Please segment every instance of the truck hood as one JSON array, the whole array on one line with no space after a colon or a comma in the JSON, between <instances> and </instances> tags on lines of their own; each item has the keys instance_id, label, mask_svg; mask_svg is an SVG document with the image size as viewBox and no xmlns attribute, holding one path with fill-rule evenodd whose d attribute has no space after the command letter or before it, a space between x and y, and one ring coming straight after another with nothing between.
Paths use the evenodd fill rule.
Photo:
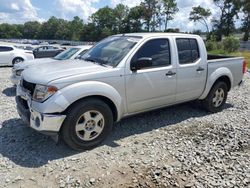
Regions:
<instances>
[{"instance_id":1,"label":"truck hood","mask_svg":"<svg viewBox=\"0 0 250 188\"><path fill-rule=\"evenodd\" d=\"M66 60L64 61L57 61L53 63L49 63L41 65L33 66L25 70L22 75L25 80L32 83L41 84L45 84L45 85L52 81L59 79L77 75L81 75L92 74L104 71L110 68L106 67L105 67L94 63L81 60Z\"/></svg>"},{"instance_id":2,"label":"truck hood","mask_svg":"<svg viewBox=\"0 0 250 188\"><path fill-rule=\"evenodd\" d=\"M55 60L51 58L42 58L38 59L35 59L22 62L14 65L14 69L16 70L25 69L35 65L36 65L40 64L39 65L48 63L56 61L57 60Z\"/></svg>"}]
</instances>

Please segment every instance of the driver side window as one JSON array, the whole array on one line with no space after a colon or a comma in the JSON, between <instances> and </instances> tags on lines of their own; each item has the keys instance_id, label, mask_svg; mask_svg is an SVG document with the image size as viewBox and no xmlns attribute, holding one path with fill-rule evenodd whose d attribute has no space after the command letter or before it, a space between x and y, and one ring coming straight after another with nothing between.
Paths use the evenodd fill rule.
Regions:
<instances>
[{"instance_id":1,"label":"driver side window","mask_svg":"<svg viewBox=\"0 0 250 188\"><path fill-rule=\"evenodd\" d=\"M153 68L158 67L167 66L171 65L170 48L168 39L152 39L144 44L137 52L132 59L132 62L136 62L137 61L141 58L152 58L152 66L146 68Z\"/></svg>"}]
</instances>

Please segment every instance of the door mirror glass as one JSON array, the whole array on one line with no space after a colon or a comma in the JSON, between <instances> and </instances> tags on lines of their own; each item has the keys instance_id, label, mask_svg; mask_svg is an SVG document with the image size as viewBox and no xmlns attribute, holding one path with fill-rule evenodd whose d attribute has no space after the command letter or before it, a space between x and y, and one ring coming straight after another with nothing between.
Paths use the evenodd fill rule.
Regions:
<instances>
[{"instance_id":1,"label":"door mirror glass","mask_svg":"<svg viewBox=\"0 0 250 188\"><path fill-rule=\"evenodd\" d=\"M152 58L148 57L143 57L141 58L140 58L136 61L135 62L131 62L131 69L132 71L136 71L142 69L147 68L152 66Z\"/></svg>"}]
</instances>

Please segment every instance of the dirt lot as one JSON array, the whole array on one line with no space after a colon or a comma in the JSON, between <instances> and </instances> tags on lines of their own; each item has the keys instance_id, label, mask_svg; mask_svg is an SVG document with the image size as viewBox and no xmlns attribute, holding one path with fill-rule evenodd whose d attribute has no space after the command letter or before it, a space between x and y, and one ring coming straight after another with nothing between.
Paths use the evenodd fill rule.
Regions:
<instances>
[{"instance_id":1,"label":"dirt lot","mask_svg":"<svg viewBox=\"0 0 250 188\"><path fill-rule=\"evenodd\" d=\"M0 68L0 171L0 187L103 187L222 187L250 187L250 78L246 76L245 85L230 92L225 108L222 112L215 114L210 114L204 111L194 102L176 106L136 116L124 120L114 126L113 134L100 146L90 151L76 152L69 149L63 143L55 144L51 139L32 130L24 125L16 112L14 98L15 90L9 80L11 68Z\"/></svg>"}]
</instances>

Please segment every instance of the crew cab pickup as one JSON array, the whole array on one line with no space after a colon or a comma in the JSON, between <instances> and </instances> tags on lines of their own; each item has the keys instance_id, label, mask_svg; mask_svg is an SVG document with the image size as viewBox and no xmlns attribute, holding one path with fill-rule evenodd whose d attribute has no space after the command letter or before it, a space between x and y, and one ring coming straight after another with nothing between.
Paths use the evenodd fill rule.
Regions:
<instances>
[{"instance_id":1,"label":"crew cab pickup","mask_svg":"<svg viewBox=\"0 0 250 188\"><path fill-rule=\"evenodd\" d=\"M196 35L159 33L135 33L111 36L98 43L81 57L85 60L68 60L64 63L58 62L41 66L35 66L24 70L21 81L17 88L17 109L22 119L32 128L40 132L61 138L72 148L78 150L91 148L99 144L108 136L114 123L119 121L124 117L176 104L194 100L200 100L206 109L211 112L217 112L222 110L227 98L228 91L234 87L242 83L243 76L246 71L246 61L241 57L222 57L208 55L202 38ZM74 63L66 63L69 61L74 61Z\"/></svg>"}]
</instances>

